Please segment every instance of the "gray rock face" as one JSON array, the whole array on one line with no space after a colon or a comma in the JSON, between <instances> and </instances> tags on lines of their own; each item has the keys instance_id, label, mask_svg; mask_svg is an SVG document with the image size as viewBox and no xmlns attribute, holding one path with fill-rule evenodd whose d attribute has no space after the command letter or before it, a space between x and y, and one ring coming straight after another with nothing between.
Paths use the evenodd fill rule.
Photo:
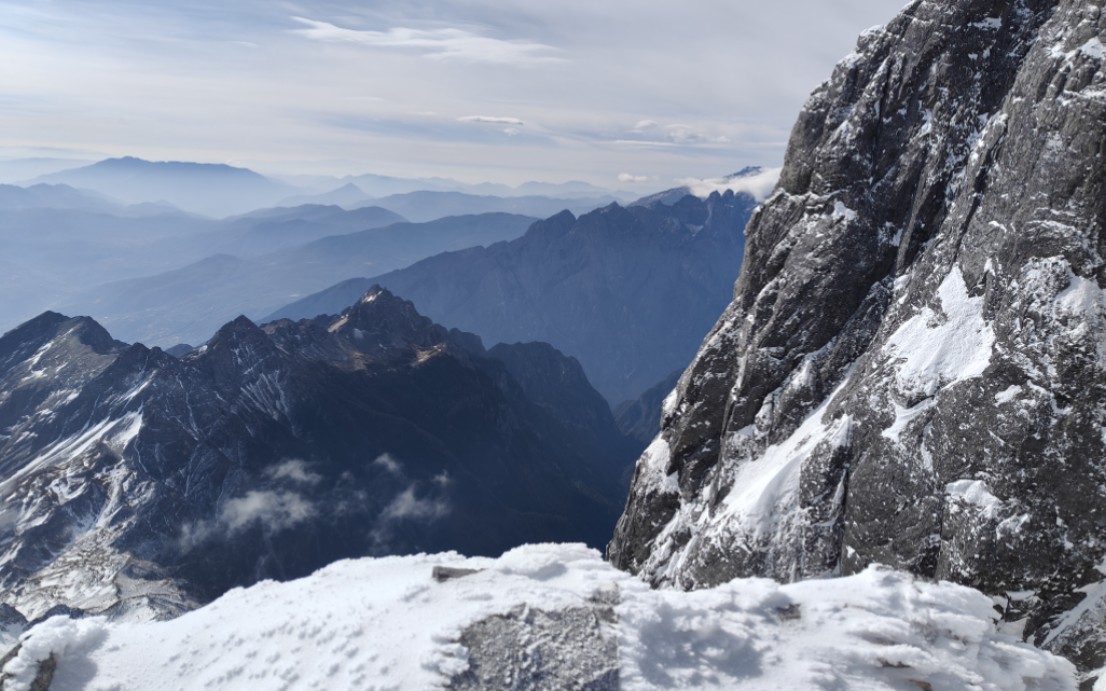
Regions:
<instances>
[{"instance_id":1,"label":"gray rock face","mask_svg":"<svg viewBox=\"0 0 1106 691\"><path fill-rule=\"evenodd\" d=\"M602 604L548 611L521 606L503 615L493 616L475 623L462 632L460 643L467 649L469 668L451 679L447 687L454 691L484 691L490 688L517 691L617 691L621 688L617 639L613 631L605 631L605 622L613 622L615 615L612 606Z\"/></svg>"},{"instance_id":2,"label":"gray rock face","mask_svg":"<svg viewBox=\"0 0 1106 691\"><path fill-rule=\"evenodd\" d=\"M747 256L733 299L665 407L662 432L639 462L630 499L609 551L613 562L658 584L690 588L710 586L740 575L762 575L784 580L856 572L874 561L975 586L995 596L1007 621L1023 623L1026 636L1090 669L1106 661L1106 584L1103 580L1106 477L1106 205L1106 74L1103 69L1106 22L1099 3L1071 0L919 0L883 29L869 31L805 107L794 130L778 191L755 214L747 230Z\"/></svg>"}]
</instances>

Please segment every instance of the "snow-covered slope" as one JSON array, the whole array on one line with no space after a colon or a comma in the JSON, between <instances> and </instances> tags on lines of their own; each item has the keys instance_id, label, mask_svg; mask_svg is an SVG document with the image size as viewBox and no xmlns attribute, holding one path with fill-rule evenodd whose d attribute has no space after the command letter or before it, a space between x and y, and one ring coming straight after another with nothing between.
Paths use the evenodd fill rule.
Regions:
<instances>
[{"instance_id":1,"label":"snow-covered slope","mask_svg":"<svg viewBox=\"0 0 1106 691\"><path fill-rule=\"evenodd\" d=\"M782 586L765 579L738 580L709 590L693 592L656 591L602 561L598 553L577 545L529 545L490 560L445 554L339 561L306 578L288 583L265 582L230 592L208 606L171 621L128 624L54 617L25 634L18 654L4 668L4 691L28 690L44 659L55 659L51 691L118 688L150 691L188 689L529 689L605 691L647 689L840 689L1075 690L1074 669L1069 663L995 631L992 600L966 587L917 580L906 574L874 566L852 577Z\"/></svg>"},{"instance_id":2,"label":"snow-covered slope","mask_svg":"<svg viewBox=\"0 0 1106 691\"><path fill-rule=\"evenodd\" d=\"M1038 643L1063 652L1089 671L1106 663L1105 541L1106 453L1106 170L1101 156L1106 135L1105 17L1099 4L1078 0L915 0L889 25L869 31L807 104L795 127L778 190L755 214L747 230L747 255L734 297L666 406L662 433L640 461L631 498L611 547L613 561L659 584L705 588L742 574L785 579L858 572L877 562L976 586L996 597L1004 616Z\"/></svg>"}]
</instances>

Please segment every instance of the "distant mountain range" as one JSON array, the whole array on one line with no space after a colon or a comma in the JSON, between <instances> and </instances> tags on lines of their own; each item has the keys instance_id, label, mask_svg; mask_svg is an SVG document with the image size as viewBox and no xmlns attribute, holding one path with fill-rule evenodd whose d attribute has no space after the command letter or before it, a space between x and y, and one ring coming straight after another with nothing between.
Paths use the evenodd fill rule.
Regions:
<instances>
[{"instance_id":1,"label":"distant mountain range","mask_svg":"<svg viewBox=\"0 0 1106 691\"><path fill-rule=\"evenodd\" d=\"M450 203L453 207L433 216L433 209L425 206L432 198L425 198L411 220L432 220L441 216L498 211L545 216L565 208L577 211L594 208L607 200L629 200L633 197L579 181L556 183L528 182L515 187L493 183L469 184L444 178L408 179L369 174L341 178L325 176L265 176L248 169L222 164L183 162L155 162L127 156L71 167L69 163L32 160L0 162L0 171L27 171L23 186L39 184L62 184L99 193L123 204L155 203L172 205L186 211L219 218L267 207L309 204L337 205L349 208L376 204L408 216L392 206L376 203L380 198L419 192L457 193L477 199L450 198L435 201L440 207ZM531 198L510 206L494 198ZM407 204L409 211L421 202L398 199L396 205ZM527 204L548 206L527 208ZM545 199L574 200L549 202ZM551 210L547 204L560 204Z\"/></svg>"},{"instance_id":2,"label":"distant mountain range","mask_svg":"<svg viewBox=\"0 0 1106 691\"><path fill-rule=\"evenodd\" d=\"M172 207L149 204L121 206L98 195L60 185L28 187L0 186L0 234L3 238L4 255L0 262L12 264L0 274L5 300L0 301L0 332L46 309L55 309L75 296L104 283L152 275L176 269L218 253L228 253L244 258L265 254L328 236L368 229L404 220L396 214L373 206L348 212L338 207L306 207L268 210L220 221L187 214Z\"/></svg>"},{"instance_id":3,"label":"distant mountain range","mask_svg":"<svg viewBox=\"0 0 1106 691\"><path fill-rule=\"evenodd\" d=\"M471 554L496 554L523 542L582 541L598 547L609 535L626 493L621 479L637 448L619 434L605 402L589 385L578 363L543 344L500 346L485 352L478 337L435 325L408 302L375 288L340 316L256 326L243 317L226 324L202 348L177 359L157 349L119 343L93 320L46 313L0 337L0 583L6 600L32 619L58 605L120 617L164 616L258 579L299 577L342 557L455 549Z\"/></svg>"},{"instance_id":4,"label":"distant mountain range","mask_svg":"<svg viewBox=\"0 0 1106 691\"><path fill-rule=\"evenodd\" d=\"M336 190L316 196L297 197L287 200L286 203L305 203L338 204L349 209L370 204L393 211L412 221L423 222L449 216L478 214L495 212L520 214L541 218L549 217L563 210L569 210L575 213L584 213L614 202L617 198L608 194L601 196L562 198L535 195L515 196L478 195L459 191L434 191L422 190L375 198L362 194L358 196L359 188L350 184Z\"/></svg>"},{"instance_id":5,"label":"distant mountain range","mask_svg":"<svg viewBox=\"0 0 1106 691\"><path fill-rule=\"evenodd\" d=\"M731 297L743 254L743 229L757 203L751 195L728 192L702 199L686 194L674 205L658 201L624 208L615 204L578 217L566 211L532 226L524 236L513 241L441 254L394 272L347 281L297 301L268 316L300 318L336 313L376 282L412 300L423 311L441 323L477 333L490 342L545 341L578 358L596 388L613 403L634 399L686 363Z\"/></svg>"},{"instance_id":6,"label":"distant mountain range","mask_svg":"<svg viewBox=\"0 0 1106 691\"><path fill-rule=\"evenodd\" d=\"M241 313L256 319L301 296L323 288L337 280L396 269L441 252L488 244L520 237L535 219L519 215L491 214L444 218L426 224L400 223L348 233L351 228L381 222L392 214L378 209L341 210L336 207L301 207L286 214L268 211L228 222L215 236L198 238L201 245L233 251L252 248L257 241L271 245L274 233L285 246L290 238L308 236L307 229L330 234L298 246L258 255L215 254L158 274L98 285L67 299L57 308L67 312L93 315L123 339L168 347L181 342L202 343L224 322Z\"/></svg>"},{"instance_id":7,"label":"distant mountain range","mask_svg":"<svg viewBox=\"0 0 1106 691\"><path fill-rule=\"evenodd\" d=\"M185 210L219 217L275 205L283 198L295 192L295 188L265 177L247 169L226 165L183 162L152 162L130 157L104 160L88 166L51 173L37 178L35 182L61 184L93 190L129 204L144 202L166 202Z\"/></svg>"}]
</instances>

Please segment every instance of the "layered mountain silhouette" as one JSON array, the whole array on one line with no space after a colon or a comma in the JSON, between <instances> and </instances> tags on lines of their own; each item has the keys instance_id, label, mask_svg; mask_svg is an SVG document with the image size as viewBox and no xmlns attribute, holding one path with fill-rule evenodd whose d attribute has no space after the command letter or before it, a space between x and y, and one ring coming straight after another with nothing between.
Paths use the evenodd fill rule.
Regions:
<instances>
[{"instance_id":1,"label":"layered mountain silhouette","mask_svg":"<svg viewBox=\"0 0 1106 691\"><path fill-rule=\"evenodd\" d=\"M486 214L474 216L450 217L422 224L396 223L384 227L332 235L301 245L251 257L222 253L159 274L105 284L80 293L58 307L64 311L94 314L108 328L127 340L169 346L182 342L202 343L224 322L239 313L257 319L295 298L342 279L398 268L443 251L495 243L520 236L535 219L505 214ZM222 239L231 247L271 241L275 233L286 244L285 232L294 237L307 233L306 225L323 230L334 227L336 221L305 222L299 212L290 219L255 217L243 232ZM334 208L341 222L358 222L367 210L346 211ZM356 294L347 300L347 305L358 299ZM371 213L377 221L381 213Z\"/></svg>"},{"instance_id":2,"label":"layered mountain silhouette","mask_svg":"<svg viewBox=\"0 0 1106 691\"><path fill-rule=\"evenodd\" d=\"M566 211L534 225L523 236L513 241L438 255L391 273L344 282L278 310L269 317L303 318L335 312L376 282L408 297L436 321L477 333L490 342L544 341L577 358L598 390L612 403L633 399L687 362L721 309L728 303L743 253L743 228L757 202L750 195L730 193L700 199L686 194L672 206L659 201L625 208L615 204L578 217Z\"/></svg>"},{"instance_id":3,"label":"layered mountain silhouette","mask_svg":"<svg viewBox=\"0 0 1106 691\"><path fill-rule=\"evenodd\" d=\"M60 184L93 190L128 204L163 201L188 211L219 217L275 205L295 190L290 186L270 179L251 170L227 165L184 162L154 162L132 157L105 159L90 165L61 171L41 176L34 182Z\"/></svg>"}]
</instances>

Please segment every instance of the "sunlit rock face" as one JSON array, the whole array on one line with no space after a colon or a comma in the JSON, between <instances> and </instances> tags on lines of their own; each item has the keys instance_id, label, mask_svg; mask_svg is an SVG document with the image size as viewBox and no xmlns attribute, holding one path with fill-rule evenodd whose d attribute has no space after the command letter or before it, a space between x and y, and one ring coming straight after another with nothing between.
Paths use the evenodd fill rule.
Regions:
<instances>
[{"instance_id":1,"label":"sunlit rock face","mask_svg":"<svg viewBox=\"0 0 1106 691\"><path fill-rule=\"evenodd\" d=\"M1106 660L1106 585L1103 580L1106 479L1106 184L1106 76L1103 65L1106 25L1099 4L1073 0L913 2L887 26L869 31L807 103L795 127L778 190L755 214L747 230L746 260L733 299L665 406L662 432L639 462L630 498L609 551L614 562L656 584L690 588L710 586L740 575L764 575L783 580L857 572L875 562L976 586L994 596L1006 619L1032 639L1092 669Z\"/></svg>"}]
</instances>

